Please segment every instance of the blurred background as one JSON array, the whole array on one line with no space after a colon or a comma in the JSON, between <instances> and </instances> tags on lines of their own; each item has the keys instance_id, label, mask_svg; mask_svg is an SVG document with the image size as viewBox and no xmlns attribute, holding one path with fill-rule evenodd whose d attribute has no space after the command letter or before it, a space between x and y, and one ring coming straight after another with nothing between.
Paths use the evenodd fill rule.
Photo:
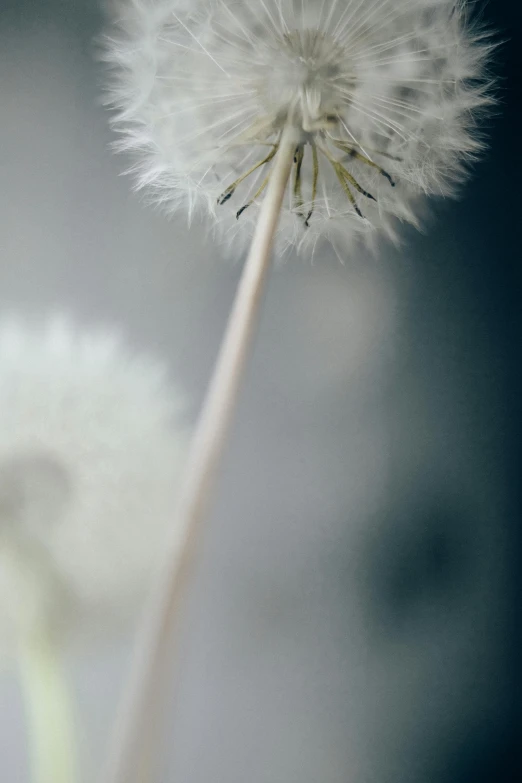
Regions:
<instances>
[{"instance_id":1,"label":"blurred background","mask_svg":"<svg viewBox=\"0 0 522 783\"><path fill-rule=\"evenodd\" d=\"M272 271L261 325L185 618L178 688L170 708L161 781L251 783L458 783L519 780L521 767L517 749L520 724L520 519L519 466L520 345L521 13L519 0L494 0L483 11L505 43L497 52L495 70L501 74L499 110L490 122L491 147L458 202L436 202L424 235L407 231L402 251L384 247L377 260L362 253L341 264L332 251L317 252L313 264L290 257ZM95 62L93 39L103 28L102 10L90 0L2 0L0 20L0 285L2 310L38 315L65 309L83 324L112 323L123 327L133 345L167 357L173 376L188 395L190 421L197 416L238 280L241 266L218 257L200 225L188 230L182 217L169 221L140 202L122 173L126 161L110 152L111 133L100 100L101 66ZM84 781L97 780L132 643L133 628L125 636L70 649L65 662L78 699ZM15 671L0 672L0 781L29 783L23 713Z\"/></svg>"}]
</instances>

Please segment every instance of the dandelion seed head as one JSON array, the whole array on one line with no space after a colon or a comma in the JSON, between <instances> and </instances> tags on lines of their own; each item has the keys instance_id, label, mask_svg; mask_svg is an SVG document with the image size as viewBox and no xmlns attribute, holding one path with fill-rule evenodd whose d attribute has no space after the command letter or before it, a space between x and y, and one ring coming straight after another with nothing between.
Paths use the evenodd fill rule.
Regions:
<instances>
[{"instance_id":1,"label":"dandelion seed head","mask_svg":"<svg viewBox=\"0 0 522 783\"><path fill-rule=\"evenodd\" d=\"M381 232L394 239L399 222L417 223L420 198L426 194L453 195L484 143L477 126L482 113L493 102L487 70L492 43L470 16L465 0L248 0L199 0L192 11L175 0L133 0L122 5L115 32L106 42L104 57L112 66L107 102L114 108L114 126L122 133L118 148L133 154L137 188L145 188L151 200L171 211L208 212L222 235L234 242L251 238L255 220L247 219L261 199L280 135L288 122L296 129L297 150L277 239L280 249L297 246L306 250L334 232L343 246L360 238L371 244Z\"/></svg>"},{"instance_id":2,"label":"dandelion seed head","mask_svg":"<svg viewBox=\"0 0 522 783\"><path fill-rule=\"evenodd\" d=\"M186 436L180 420L180 394L169 382L165 366L154 358L129 351L120 336L108 330L78 330L68 318L56 316L42 326L13 318L0 323L0 615L1 649L4 653L16 636L44 619L58 629L92 629L118 623L137 609L147 589L171 524L178 475L182 464Z\"/></svg>"}]
</instances>

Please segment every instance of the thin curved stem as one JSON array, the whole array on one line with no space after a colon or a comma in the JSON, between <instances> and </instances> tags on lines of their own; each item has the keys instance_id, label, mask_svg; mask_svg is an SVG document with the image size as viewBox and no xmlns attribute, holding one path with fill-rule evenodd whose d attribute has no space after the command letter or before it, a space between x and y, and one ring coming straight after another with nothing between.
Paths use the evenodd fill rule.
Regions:
<instances>
[{"instance_id":1,"label":"thin curved stem","mask_svg":"<svg viewBox=\"0 0 522 783\"><path fill-rule=\"evenodd\" d=\"M64 675L63 666L51 635L43 627L24 639L20 643L19 658L19 668L21 688L25 707L31 770L31 780L35 783L78 783L79 776L75 730L74 710L68 684Z\"/></svg>"},{"instance_id":2,"label":"thin curved stem","mask_svg":"<svg viewBox=\"0 0 522 783\"><path fill-rule=\"evenodd\" d=\"M103 779L104 783L129 783L149 781L150 760L154 744L153 734L158 727L158 708L165 685L168 644L179 616L186 584L192 568L203 521L226 441L246 362L270 262L272 245L296 147L295 132L290 125L283 132L272 167L266 195L261 206L258 222L204 405L193 439L174 523L172 545L166 553L165 564L145 619L129 683ZM179 540L180 528L184 537L180 556Z\"/></svg>"}]
</instances>

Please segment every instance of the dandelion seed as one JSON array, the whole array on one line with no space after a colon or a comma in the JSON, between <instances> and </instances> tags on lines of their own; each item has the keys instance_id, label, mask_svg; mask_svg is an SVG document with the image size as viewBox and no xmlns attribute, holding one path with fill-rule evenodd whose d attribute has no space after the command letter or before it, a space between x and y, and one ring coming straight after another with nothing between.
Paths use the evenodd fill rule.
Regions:
<instances>
[{"instance_id":1,"label":"dandelion seed","mask_svg":"<svg viewBox=\"0 0 522 783\"><path fill-rule=\"evenodd\" d=\"M260 201L271 172L273 153L277 150L284 125L290 121L296 130L298 152L294 164L294 184L289 184L277 240L279 250L296 245L304 251L324 236L345 247L358 237L373 243L376 233L395 237L397 220L416 223L420 197L426 194L453 195L484 142L477 130L477 118L492 102L487 66L492 44L476 24L469 23L465 0L358 0L303 3L299 0L218 0L199 0L192 11L175 0L136 0L124 6L115 35L105 48L105 58L114 66L108 101L115 108L114 125L123 135L118 147L135 153L137 185L169 211L198 209L209 214L219 231L240 246L252 236L256 216L248 208Z\"/></svg>"}]
</instances>

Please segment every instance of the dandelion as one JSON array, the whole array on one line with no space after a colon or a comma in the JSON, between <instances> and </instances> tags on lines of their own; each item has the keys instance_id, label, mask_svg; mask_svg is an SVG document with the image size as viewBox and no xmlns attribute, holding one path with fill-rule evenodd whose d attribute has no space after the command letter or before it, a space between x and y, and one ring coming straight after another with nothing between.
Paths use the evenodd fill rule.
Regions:
<instances>
[{"instance_id":1,"label":"dandelion","mask_svg":"<svg viewBox=\"0 0 522 783\"><path fill-rule=\"evenodd\" d=\"M167 380L166 368L155 359L130 352L117 334L106 331L79 331L65 317L53 317L40 329L17 318L0 323L0 623L2 656L14 655L19 660L31 727L35 783L73 783L76 775L68 700L53 648L72 634L111 629L135 612L145 595L170 525L185 437L180 426L180 396Z\"/></svg>"},{"instance_id":2,"label":"dandelion","mask_svg":"<svg viewBox=\"0 0 522 783\"><path fill-rule=\"evenodd\" d=\"M483 144L476 122L491 99L486 67L492 44L476 25L470 25L463 0L329 0L199 1L191 12L177 0L135 0L120 13L119 28L106 47L105 58L115 67L107 101L115 108L114 125L123 134L118 148L134 153L137 185L168 210L209 213L221 234L239 246L253 235L255 208L266 189L284 128L290 124L296 134L292 173L286 190L276 243L279 249L296 246L305 252L323 236L332 240L341 252L357 238L372 243L380 232L395 239L399 220L417 224L422 194L453 195Z\"/></svg>"},{"instance_id":3,"label":"dandelion","mask_svg":"<svg viewBox=\"0 0 522 783\"><path fill-rule=\"evenodd\" d=\"M115 31L105 38L104 58L112 67L107 101L113 110L113 124L121 134L117 149L132 154L137 187L145 189L151 200L171 212L209 215L219 235L236 249L251 242L232 313L191 449L176 518L187 533L180 559L176 540L169 551L150 606L107 772L106 783L128 783L149 778L144 748L150 751L151 725L159 697L158 672L164 672L168 633L175 619L236 400L273 248L279 253L290 247L312 255L319 240L329 239L340 257L361 240L372 246L381 234L395 240L399 223L417 223L425 194L453 195L483 145L478 119L492 101L487 67L492 44L487 35L469 17L466 0L196 0L192 7L184 0L125 0L120 6Z\"/></svg>"}]
</instances>

